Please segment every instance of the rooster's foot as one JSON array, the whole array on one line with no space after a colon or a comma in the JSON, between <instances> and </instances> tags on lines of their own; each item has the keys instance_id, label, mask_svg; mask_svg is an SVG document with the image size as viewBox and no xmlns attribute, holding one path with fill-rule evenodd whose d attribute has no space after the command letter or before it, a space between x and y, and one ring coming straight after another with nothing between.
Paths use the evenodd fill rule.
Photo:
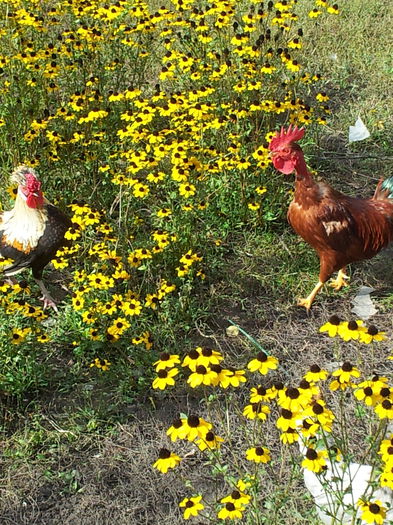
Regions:
<instances>
[{"instance_id":1,"label":"rooster's foot","mask_svg":"<svg viewBox=\"0 0 393 525\"><path fill-rule=\"evenodd\" d=\"M59 313L57 306L55 302L49 293L41 279L36 278L36 281L39 286L43 296L39 299L43 301L43 308L44 310L49 307L50 307L54 309L56 313Z\"/></svg>"},{"instance_id":2,"label":"rooster's foot","mask_svg":"<svg viewBox=\"0 0 393 525\"><path fill-rule=\"evenodd\" d=\"M307 298L300 298L297 303L299 307L300 306L305 307L307 311L309 311L314 300L317 294L323 286L324 284L323 282L319 280L312 291Z\"/></svg>"},{"instance_id":3,"label":"rooster's foot","mask_svg":"<svg viewBox=\"0 0 393 525\"><path fill-rule=\"evenodd\" d=\"M48 294L49 295L44 295L39 299L43 301L43 310L44 310L49 307L55 309L53 310L57 313L59 313L56 303L50 295Z\"/></svg>"},{"instance_id":4,"label":"rooster's foot","mask_svg":"<svg viewBox=\"0 0 393 525\"><path fill-rule=\"evenodd\" d=\"M349 280L349 276L348 276L341 270L339 270L338 274L336 279L332 280L329 284L333 289L337 291L341 289L344 286L348 286L348 284L345 280Z\"/></svg>"},{"instance_id":5,"label":"rooster's foot","mask_svg":"<svg viewBox=\"0 0 393 525\"><path fill-rule=\"evenodd\" d=\"M312 302L313 301L308 298L299 298L297 302L297 305L300 306L305 307L308 312L311 308Z\"/></svg>"}]
</instances>

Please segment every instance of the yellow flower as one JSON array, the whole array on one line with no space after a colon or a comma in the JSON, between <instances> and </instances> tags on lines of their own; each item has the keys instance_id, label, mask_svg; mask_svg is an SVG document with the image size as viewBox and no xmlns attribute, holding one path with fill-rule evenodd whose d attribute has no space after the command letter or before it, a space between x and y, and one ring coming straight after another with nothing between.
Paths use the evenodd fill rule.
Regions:
<instances>
[{"instance_id":1,"label":"yellow flower","mask_svg":"<svg viewBox=\"0 0 393 525\"><path fill-rule=\"evenodd\" d=\"M240 519L245 509L244 507L236 507L233 502L229 502L225 504L225 506L218 512L217 516L218 518L223 520L230 519Z\"/></svg>"},{"instance_id":2,"label":"yellow flower","mask_svg":"<svg viewBox=\"0 0 393 525\"><path fill-rule=\"evenodd\" d=\"M193 184L189 183L181 183L179 187L179 191L180 195L186 198L188 198L196 194L196 188Z\"/></svg>"},{"instance_id":3,"label":"yellow flower","mask_svg":"<svg viewBox=\"0 0 393 525\"><path fill-rule=\"evenodd\" d=\"M327 332L330 338L331 337L335 337L338 333L341 321L337 315L334 315L329 318L328 322L321 326L319 330L321 332Z\"/></svg>"},{"instance_id":4,"label":"yellow flower","mask_svg":"<svg viewBox=\"0 0 393 525\"><path fill-rule=\"evenodd\" d=\"M209 386L210 385L215 386L217 383L217 373L210 369L202 365L198 365L195 369L191 374L187 380L187 382L192 388L196 388L196 387L201 385L205 385Z\"/></svg>"},{"instance_id":5,"label":"yellow flower","mask_svg":"<svg viewBox=\"0 0 393 525\"><path fill-rule=\"evenodd\" d=\"M315 364L310 367L309 373L308 371L304 376L304 380L305 379L310 382L315 382L322 381L326 380L328 376L328 372L327 371L322 369L316 364Z\"/></svg>"},{"instance_id":6,"label":"yellow flower","mask_svg":"<svg viewBox=\"0 0 393 525\"><path fill-rule=\"evenodd\" d=\"M249 448L246 452L246 457L249 461L253 461L256 463L268 463L271 459L270 452L267 448L261 447L257 447Z\"/></svg>"},{"instance_id":7,"label":"yellow flower","mask_svg":"<svg viewBox=\"0 0 393 525\"><path fill-rule=\"evenodd\" d=\"M261 403L250 403L252 404L246 406L243 410L243 414L247 419L251 419L252 420L257 418L261 420L265 420L270 412L270 408L266 405L264 405Z\"/></svg>"},{"instance_id":8,"label":"yellow flower","mask_svg":"<svg viewBox=\"0 0 393 525\"><path fill-rule=\"evenodd\" d=\"M167 370L165 369L160 369L157 373L157 377L153 381L152 385L154 389L158 389L163 390L168 386L174 386L175 382L174 378L180 371L176 368L172 368Z\"/></svg>"},{"instance_id":9,"label":"yellow flower","mask_svg":"<svg viewBox=\"0 0 393 525\"><path fill-rule=\"evenodd\" d=\"M162 352L159 360L153 363L157 372L160 370L163 370L167 368L173 368L176 364L180 363L180 357L176 354L170 354L166 352Z\"/></svg>"},{"instance_id":10,"label":"yellow flower","mask_svg":"<svg viewBox=\"0 0 393 525\"><path fill-rule=\"evenodd\" d=\"M211 431L208 431L204 437L202 437L195 439L195 443L201 451L203 451L207 449L211 450L220 448L222 442L223 444L224 440L224 439L216 435Z\"/></svg>"},{"instance_id":11,"label":"yellow flower","mask_svg":"<svg viewBox=\"0 0 393 525\"><path fill-rule=\"evenodd\" d=\"M306 453L305 458L302 462L302 467L313 472L317 473L321 472L326 464L325 458L329 455L326 450L320 450L318 451L313 448L308 448Z\"/></svg>"},{"instance_id":12,"label":"yellow flower","mask_svg":"<svg viewBox=\"0 0 393 525\"><path fill-rule=\"evenodd\" d=\"M379 332L375 325L370 325L367 330L367 331L362 332L364 331L359 332L359 340L364 343L366 344L370 344L371 342L378 341L383 341L387 339L386 334L385 332Z\"/></svg>"},{"instance_id":13,"label":"yellow flower","mask_svg":"<svg viewBox=\"0 0 393 525\"><path fill-rule=\"evenodd\" d=\"M383 525L386 515L386 508L382 504L381 500L369 501L367 502L360 499L357 503L361 510L362 511L361 518L363 520L370 524Z\"/></svg>"},{"instance_id":14,"label":"yellow flower","mask_svg":"<svg viewBox=\"0 0 393 525\"><path fill-rule=\"evenodd\" d=\"M179 507L184 508L183 517L186 520L193 516L197 516L200 511L204 509L204 505L201 503L202 497L201 495L192 497L188 498L184 498L179 504Z\"/></svg>"},{"instance_id":15,"label":"yellow flower","mask_svg":"<svg viewBox=\"0 0 393 525\"><path fill-rule=\"evenodd\" d=\"M273 356L269 356L265 353L261 351L257 354L256 358L248 363L247 368L252 372L259 371L262 375L266 375L269 370L273 370L277 368L278 364L278 360Z\"/></svg>"},{"instance_id":16,"label":"yellow flower","mask_svg":"<svg viewBox=\"0 0 393 525\"><path fill-rule=\"evenodd\" d=\"M162 448L159 453L159 457L153 465L153 467L163 473L167 473L169 469L175 468L180 462L181 458L177 455L171 452L165 448Z\"/></svg>"}]
</instances>

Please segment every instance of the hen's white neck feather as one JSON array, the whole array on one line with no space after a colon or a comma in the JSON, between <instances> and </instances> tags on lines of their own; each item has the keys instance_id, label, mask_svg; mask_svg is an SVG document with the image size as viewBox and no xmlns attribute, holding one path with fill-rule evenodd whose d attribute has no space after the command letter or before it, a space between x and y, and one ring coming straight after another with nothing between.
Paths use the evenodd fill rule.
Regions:
<instances>
[{"instance_id":1,"label":"hen's white neck feather","mask_svg":"<svg viewBox=\"0 0 393 525\"><path fill-rule=\"evenodd\" d=\"M43 234L46 225L47 213L45 207L38 209L31 208L27 206L25 197L18 189L18 192L13 210L4 212L2 218L0 225L0 229L3 230L3 239L6 243L26 252L33 250L37 245L39 240Z\"/></svg>"}]
</instances>

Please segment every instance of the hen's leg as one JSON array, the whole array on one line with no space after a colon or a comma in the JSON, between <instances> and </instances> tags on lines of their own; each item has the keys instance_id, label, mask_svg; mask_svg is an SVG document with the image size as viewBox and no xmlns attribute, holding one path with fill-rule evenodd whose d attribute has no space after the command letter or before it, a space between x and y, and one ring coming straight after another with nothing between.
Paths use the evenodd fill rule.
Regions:
<instances>
[{"instance_id":1,"label":"hen's leg","mask_svg":"<svg viewBox=\"0 0 393 525\"><path fill-rule=\"evenodd\" d=\"M55 302L49 293L42 280L37 278L35 278L36 281L43 295L42 299L43 301L43 306L44 310L48 307L49 307L53 308L58 314L58 309L56 304Z\"/></svg>"},{"instance_id":2,"label":"hen's leg","mask_svg":"<svg viewBox=\"0 0 393 525\"><path fill-rule=\"evenodd\" d=\"M345 273L346 267L344 267L338 271L338 274L336 279L333 280L328 284L332 287L337 291L341 289L344 286L348 286L348 283L345 281L350 279L349 278Z\"/></svg>"},{"instance_id":3,"label":"hen's leg","mask_svg":"<svg viewBox=\"0 0 393 525\"><path fill-rule=\"evenodd\" d=\"M309 310L317 294L323 286L325 284L320 279L312 291L306 299L302 298L298 299L298 306L302 306Z\"/></svg>"}]
</instances>

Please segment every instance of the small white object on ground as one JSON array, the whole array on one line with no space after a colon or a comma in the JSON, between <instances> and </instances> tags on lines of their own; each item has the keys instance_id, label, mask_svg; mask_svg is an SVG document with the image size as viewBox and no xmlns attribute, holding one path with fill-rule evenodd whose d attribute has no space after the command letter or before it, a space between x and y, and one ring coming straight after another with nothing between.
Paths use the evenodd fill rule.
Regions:
<instances>
[{"instance_id":1,"label":"small white object on ground","mask_svg":"<svg viewBox=\"0 0 393 525\"><path fill-rule=\"evenodd\" d=\"M360 319L367 320L372 316L376 314L377 310L370 296L370 295L374 290L373 288L365 286L361 286L358 291L356 296L352 299L353 308L350 310L357 315Z\"/></svg>"},{"instance_id":2,"label":"small white object on ground","mask_svg":"<svg viewBox=\"0 0 393 525\"><path fill-rule=\"evenodd\" d=\"M361 141L369 137L370 137L370 133L360 117L361 116L359 116L356 121L354 126L350 126L349 129L349 140L350 144L352 142Z\"/></svg>"}]
</instances>

